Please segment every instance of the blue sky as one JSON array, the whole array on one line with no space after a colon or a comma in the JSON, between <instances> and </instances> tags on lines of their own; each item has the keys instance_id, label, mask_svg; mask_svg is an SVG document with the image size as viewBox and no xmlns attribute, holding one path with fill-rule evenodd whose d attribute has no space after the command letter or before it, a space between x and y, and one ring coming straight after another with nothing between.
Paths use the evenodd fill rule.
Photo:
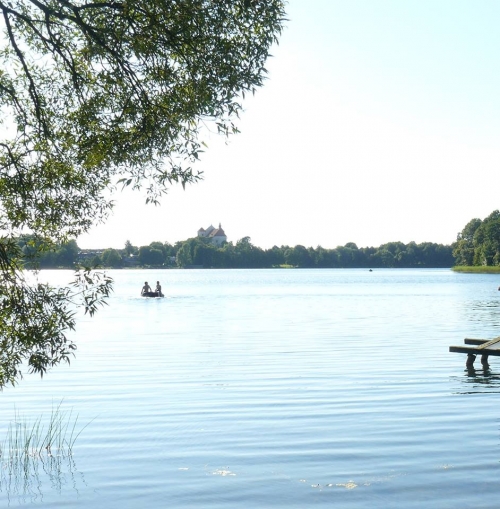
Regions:
<instances>
[{"instance_id":1,"label":"blue sky","mask_svg":"<svg viewBox=\"0 0 500 509\"><path fill-rule=\"evenodd\" d=\"M159 207L145 205L143 194L118 193L115 212L106 225L97 227L77 241L81 247L122 247L128 238L134 245L144 245L154 240L175 242L195 235L198 228L221 224L232 242L248 235L257 246L294 245L333 247L354 241L358 246L377 246L388 241L452 243L465 224L474 217L484 218L500 206L499 180L500 146L500 2L493 0L458 1L438 0L290 0L287 27L268 64L269 78L264 87L244 102L245 110L239 125L242 133L226 142L215 137L208 139L209 148L198 167L205 175L204 181L185 190L173 188Z\"/></svg>"}]
</instances>

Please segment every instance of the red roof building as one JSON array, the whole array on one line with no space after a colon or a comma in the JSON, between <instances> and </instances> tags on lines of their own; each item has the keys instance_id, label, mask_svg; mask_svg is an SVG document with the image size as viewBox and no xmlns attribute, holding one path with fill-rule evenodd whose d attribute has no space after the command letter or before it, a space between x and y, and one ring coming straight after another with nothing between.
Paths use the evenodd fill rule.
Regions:
<instances>
[{"instance_id":1,"label":"red roof building","mask_svg":"<svg viewBox=\"0 0 500 509\"><path fill-rule=\"evenodd\" d=\"M227 237L219 222L219 228L215 228L211 225L206 229L200 228L197 233L199 237L207 238L211 239L212 243L213 243L219 246L223 243L227 241Z\"/></svg>"}]
</instances>

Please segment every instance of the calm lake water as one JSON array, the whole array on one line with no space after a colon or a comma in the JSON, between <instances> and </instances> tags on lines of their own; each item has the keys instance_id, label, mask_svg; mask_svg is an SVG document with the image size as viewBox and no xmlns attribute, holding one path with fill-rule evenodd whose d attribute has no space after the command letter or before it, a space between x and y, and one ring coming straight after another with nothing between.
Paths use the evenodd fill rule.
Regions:
<instances>
[{"instance_id":1,"label":"calm lake water","mask_svg":"<svg viewBox=\"0 0 500 509\"><path fill-rule=\"evenodd\" d=\"M92 318L81 316L74 336L79 348L71 366L56 367L44 379L28 374L18 386L0 392L0 442L4 442L9 423L21 417L32 422L58 405L78 416L77 429L83 428L70 456L43 457L13 471L1 457L0 507L87 508L310 508L480 508L497 509L500 503L500 358L491 357L491 370L484 373L478 358L474 374L465 370L465 355L447 352L450 345L463 343L465 337L491 338L500 335L500 276L456 274L448 270L225 270L111 271L116 287L109 306ZM165 299L143 299L138 295L144 281L162 283ZM43 276L55 282L70 280L71 272L45 272Z\"/></svg>"}]
</instances>

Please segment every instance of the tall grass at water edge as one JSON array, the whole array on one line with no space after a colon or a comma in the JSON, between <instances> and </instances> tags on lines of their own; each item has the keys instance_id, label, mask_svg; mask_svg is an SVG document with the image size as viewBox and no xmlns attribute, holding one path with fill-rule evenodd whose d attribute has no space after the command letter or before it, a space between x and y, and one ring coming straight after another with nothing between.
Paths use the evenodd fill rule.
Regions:
<instances>
[{"instance_id":1,"label":"tall grass at water edge","mask_svg":"<svg viewBox=\"0 0 500 509\"><path fill-rule=\"evenodd\" d=\"M490 274L500 274L500 266L456 266L451 269L456 272L467 273Z\"/></svg>"},{"instance_id":2,"label":"tall grass at water edge","mask_svg":"<svg viewBox=\"0 0 500 509\"><path fill-rule=\"evenodd\" d=\"M3 477L6 473L10 476L23 477L29 474L38 463L52 463L55 458L66 458L71 457L75 442L86 426L77 431L78 416L74 417L72 411L65 411L61 409L61 402L57 406L53 407L48 420L41 416L31 423L16 410L14 418L9 424L6 437L0 444L0 470Z\"/></svg>"}]
</instances>

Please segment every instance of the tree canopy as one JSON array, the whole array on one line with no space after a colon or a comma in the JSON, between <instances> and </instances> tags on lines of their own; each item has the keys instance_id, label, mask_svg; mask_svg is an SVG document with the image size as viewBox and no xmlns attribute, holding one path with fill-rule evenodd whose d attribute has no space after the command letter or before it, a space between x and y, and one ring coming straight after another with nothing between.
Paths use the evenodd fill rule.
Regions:
<instances>
[{"instance_id":1,"label":"tree canopy","mask_svg":"<svg viewBox=\"0 0 500 509\"><path fill-rule=\"evenodd\" d=\"M6 306L18 287L23 299L37 299L26 290L33 288L20 274L26 256L11 239L21 231L34 235L30 247L32 260L58 242L79 236L97 222L105 220L112 206L111 191L120 186L147 189L147 200L154 204L173 182L185 185L200 180L201 174L192 168L203 149L203 129L213 129L225 136L238 132L235 122L242 109L242 98L262 85L266 74L265 63L272 45L276 42L284 24L284 2L280 0L129 0L97 2L90 0L0 0L1 24L4 33L0 43L0 229L3 236L0 244L2 288L0 302L8 311L0 311L0 386L20 376L19 365L25 359L32 370L43 373L47 366L61 360L62 347L51 347L42 363L36 360L37 348L50 338L75 325L67 320L52 328L31 329L33 336L29 341L23 331L9 326L21 310L21 303ZM55 292L39 311L40 320L69 313L69 295ZM91 291L84 274L92 310L110 291L109 280L98 280ZM16 355L8 356L8 348L15 348Z\"/></svg>"},{"instance_id":2,"label":"tree canopy","mask_svg":"<svg viewBox=\"0 0 500 509\"><path fill-rule=\"evenodd\" d=\"M500 211L496 210L483 220L476 218L472 219L457 236L457 240L455 244L453 253L456 259L456 264L462 266L496 266L500 265Z\"/></svg>"},{"instance_id":3,"label":"tree canopy","mask_svg":"<svg viewBox=\"0 0 500 509\"><path fill-rule=\"evenodd\" d=\"M0 197L4 206L0 218L3 227L22 227L77 236L95 221L104 218L110 205L103 192L111 184L119 182L137 187L144 185L153 201L173 182L185 184L197 181L200 176L191 166L203 149L199 131L207 122L214 121L217 129L225 135L237 131L234 120L240 112L242 94L255 91L264 81L266 58L281 29L284 14L282 1L194 0L156 0L103 2L54 0L26 0L13 3L0 1L6 35L5 46L0 55L0 106L7 135L1 143L0 168L2 177Z\"/></svg>"}]
</instances>

